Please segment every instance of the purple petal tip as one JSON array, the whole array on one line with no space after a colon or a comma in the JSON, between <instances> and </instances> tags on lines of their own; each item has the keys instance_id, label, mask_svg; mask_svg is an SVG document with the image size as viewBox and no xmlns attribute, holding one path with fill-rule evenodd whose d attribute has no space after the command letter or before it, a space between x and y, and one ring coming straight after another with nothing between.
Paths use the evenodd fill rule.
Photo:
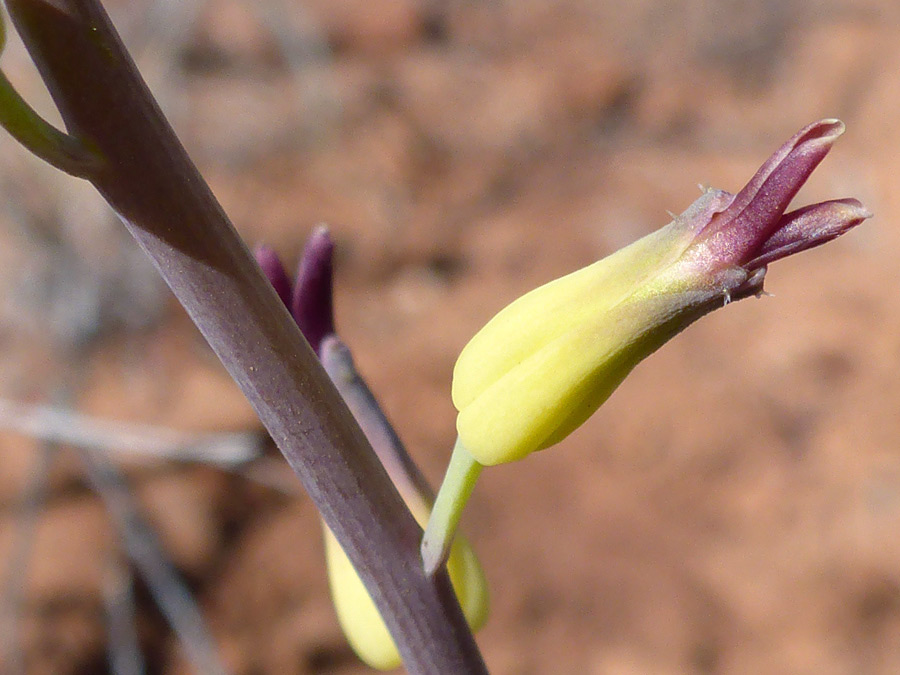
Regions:
<instances>
[{"instance_id":1,"label":"purple petal tip","mask_svg":"<svg viewBox=\"0 0 900 675\"><path fill-rule=\"evenodd\" d=\"M769 157L748 183L734 198L730 205L710 221L702 234L709 244L705 253L709 260L721 265L745 266L764 254L763 246L781 229L785 209L813 171L829 152L835 141L845 130L845 125L838 119L829 118L815 122L801 129Z\"/></svg>"},{"instance_id":2,"label":"purple petal tip","mask_svg":"<svg viewBox=\"0 0 900 675\"><path fill-rule=\"evenodd\" d=\"M833 140L837 138L846 131L846 126L840 119L834 118L827 118L814 122L798 132L798 136L812 136L824 139Z\"/></svg>"},{"instance_id":3,"label":"purple petal tip","mask_svg":"<svg viewBox=\"0 0 900 675\"><path fill-rule=\"evenodd\" d=\"M779 221L778 228L762 245L756 257L746 265L746 269L761 267L781 258L821 245L842 235L874 215L856 199L848 198L819 203L798 209L784 215Z\"/></svg>"},{"instance_id":4,"label":"purple petal tip","mask_svg":"<svg viewBox=\"0 0 900 675\"><path fill-rule=\"evenodd\" d=\"M286 306L290 307L291 297L291 282L279 258L274 249L266 245L259 245L254 252L254 256L263 273L274 288L279 297Z\"/></svg>"},{"instance_id":5,"label":"purple petal tip","mask_svg":"<svg viewBox=\"0 0 900 675\"><path fill-rule=\"evenodd\" d=\"M333 314L333 258L334 244L327 227L321 224L311 234L304 249L298 269L291 307L292 315L306 338L315 351L319 353L322 340L328 335L335 333Z\"/></svg>"}]
</instances>

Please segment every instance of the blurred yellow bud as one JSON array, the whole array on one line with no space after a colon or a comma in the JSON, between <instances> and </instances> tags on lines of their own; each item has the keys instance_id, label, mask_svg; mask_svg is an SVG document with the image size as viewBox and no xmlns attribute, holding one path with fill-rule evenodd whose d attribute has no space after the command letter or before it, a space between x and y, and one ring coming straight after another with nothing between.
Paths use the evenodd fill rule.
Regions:
<instances>
[{"instance_id":1,"label":"blurred yellow bud","mask_svg":"<svg viewBox=\"0 0 900 675\"><path fill-rule=\"evenodd\" d=\"M348 641L361 660L371 667L381 670L393 669L401 665L401 659L395 644L365 587L335 538L328 528L324 527L326 560L331 594L340 624ZM473 631L479 630L486 621L488 612L488 597L486 581L481 567L475 554L463 536L457 536L452 546L447 566L451 581L465 616Z\"/></svg>"}]
</instances>

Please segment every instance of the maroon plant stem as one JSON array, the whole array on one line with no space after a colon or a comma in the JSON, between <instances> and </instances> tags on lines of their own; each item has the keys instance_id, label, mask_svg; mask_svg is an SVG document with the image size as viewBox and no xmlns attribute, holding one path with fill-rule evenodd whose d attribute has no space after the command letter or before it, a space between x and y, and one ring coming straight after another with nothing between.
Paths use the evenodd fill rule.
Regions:
<instances>
[{"instance_id":1,"label":"maroon plant stem","mask_svg":"<svg viewBox=\"0 0 900 675\"><path fill-rule=\"evenodd\" d=\"M87 176L123 219L255 409L363 579L395 639L410 674L487 673L445 573L430 581L424 574L418 552L421 531L306 342L170 128L97 0L7 0L8 9L59 109L69 132L97 149L106 162Z\"/></svg>"}]
</instances>

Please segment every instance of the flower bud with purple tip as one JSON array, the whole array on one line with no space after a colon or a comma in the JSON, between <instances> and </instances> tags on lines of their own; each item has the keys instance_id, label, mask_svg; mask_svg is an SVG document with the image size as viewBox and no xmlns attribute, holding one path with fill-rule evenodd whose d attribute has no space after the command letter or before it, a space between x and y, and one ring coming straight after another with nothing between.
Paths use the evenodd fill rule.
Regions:
<instances>
[{"instance_id":1,"label":"flower bud with purple tip","mask_svg":"<svg viewBox=\"0 0 900 675\"><path fill-rule=\"evenodd\" d=\"M673 222L594 264L531 291L502 310L466 344L455 366L451 392L457 416L458 439L422 541L422 561L430 574L447 558L459 518L483 466L515 461L558 443L588 419L638 363L698 318L733 301L761 294L768 263L829 241L872 215L854 198L819 203L786 213L788 204L845 129L841 121L828 118L805 127L778 149L737 195L710 188Z\"/></svg>"},{"instance_id":2,"label":"flower bud with purple tip","mask_svg":"<svg viewBox=\"0 0 900 675\"><path fill-rule=\"evenodd\" d=\"M457 427L461 444L479 464L490 465L513 461L557 443L585 421L604 402L635 365L699 317L730 302L761 293L768 263L833 239L871 215L856 199L824 202L786 213L787 205L845 129L842 122L830 118L805 127L776 151L737 195L711 189L665 227L598 262L530 292L501 311L464 348L454 370L452 396L459 413Z\"/></svg>"}]
</instances>

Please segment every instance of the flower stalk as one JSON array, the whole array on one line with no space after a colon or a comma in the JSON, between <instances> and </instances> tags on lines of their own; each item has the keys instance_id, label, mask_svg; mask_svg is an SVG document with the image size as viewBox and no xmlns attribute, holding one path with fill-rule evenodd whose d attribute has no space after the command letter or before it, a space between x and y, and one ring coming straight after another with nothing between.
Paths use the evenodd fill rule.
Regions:
<instances>
[{"instance_id":1,"label":"flower stalk","mask_svg":"<svg viewBox=\"0 0 900 675\"><path fill-rule=\"evenodd\" d=\"M4 73L0 70L0 126L7 130L19 143L38 157L60 170L76 176L85 177L101 163L101 157L90 149L82 141L59 130L42 118L19 94ZM0 16L0 55L6 46L6 33L5 22Z\"/></svg>"},{"instance_id":2,"label":"flower stalk","mask_svg":"<svg viewBox=\"0 0 900 675\"><path fill-rule=\"evenodd\" d=\"M423 566L427 575L434 575L447 560L455 540L454 534L457 530L464 509L474 489L483 467L468 451L457 437L447 470L424 533L421 548Z\"/></svg>"}]
</instances>

